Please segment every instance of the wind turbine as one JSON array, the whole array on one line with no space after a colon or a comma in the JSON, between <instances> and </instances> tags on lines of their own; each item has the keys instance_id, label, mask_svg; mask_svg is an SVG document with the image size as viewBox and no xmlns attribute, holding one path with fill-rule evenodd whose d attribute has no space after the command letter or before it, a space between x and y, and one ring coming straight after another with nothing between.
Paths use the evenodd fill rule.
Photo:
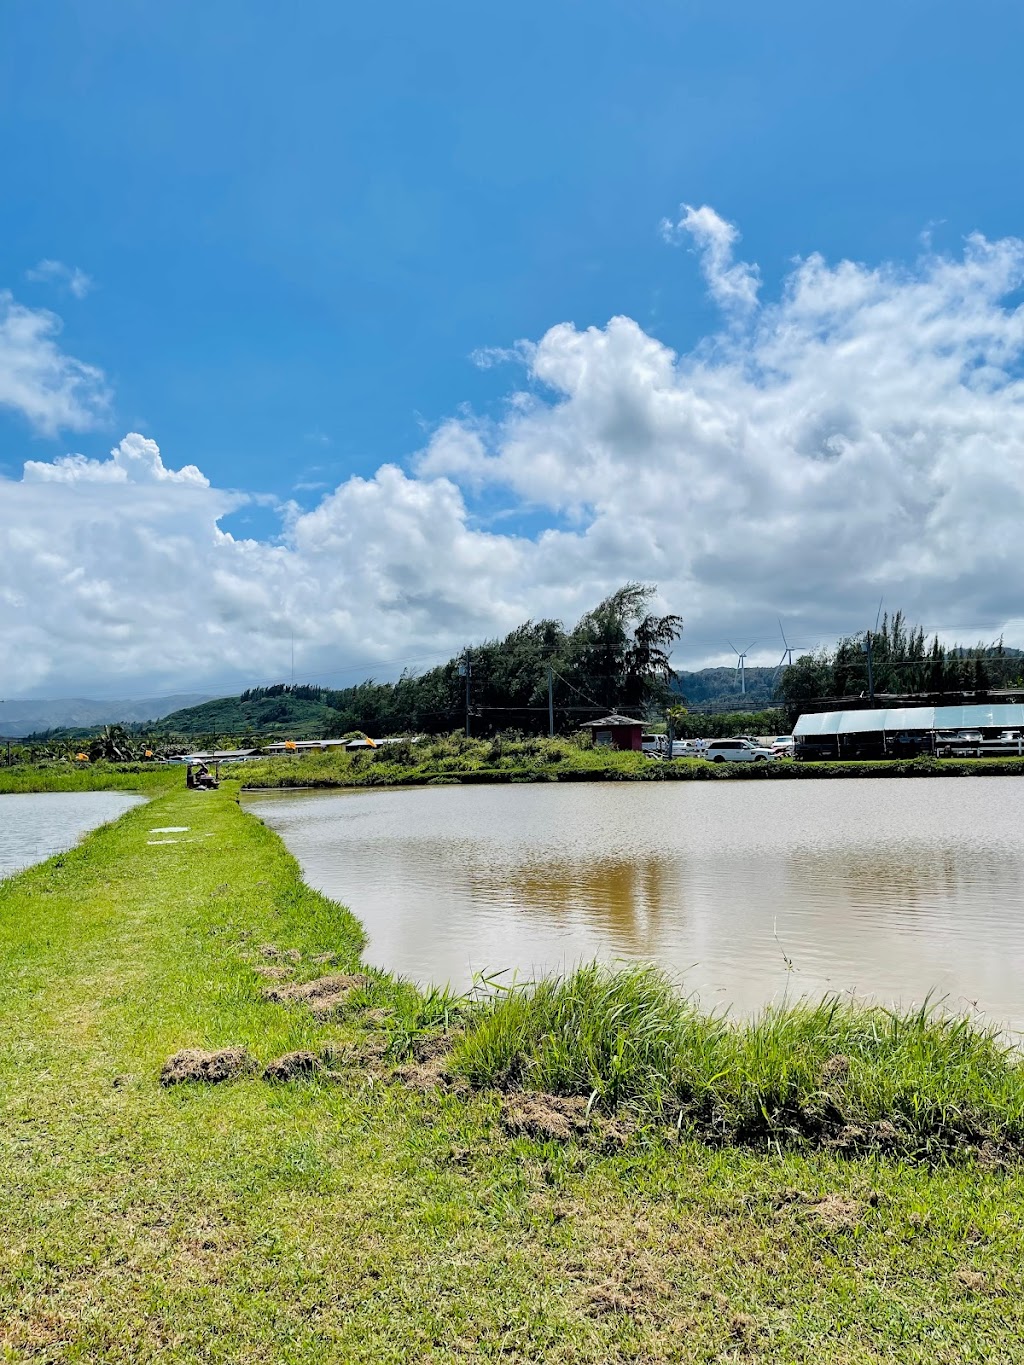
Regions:
<instances>
[{"instance_id":1,"label":"wind turbine","mask_svg":"<svg viewBox=\"0 0 1024 1365\"><path fill-rule=\"evenodd\" d=\"M730 647L737 656L736 672L738 673L740 681L741 693L745 695L745 660L749 651L757 641L756 639L742 651L737 650L731 641L727 641Z\"/></svg>"},{"instance_id":2,"label":"wind turbine","mask_svg":"<svg viewBox=\"0 0 1024 1365\"><path fill-rule=\"evenodd\" d=\"M784 664L787 668L792 666L792 656L794 649L799 650L804 646L789 646L784 630L780 616L778 620L784 647L782 655L773 676L773 686L780 672Z\"/></svg>"}]
</instances>

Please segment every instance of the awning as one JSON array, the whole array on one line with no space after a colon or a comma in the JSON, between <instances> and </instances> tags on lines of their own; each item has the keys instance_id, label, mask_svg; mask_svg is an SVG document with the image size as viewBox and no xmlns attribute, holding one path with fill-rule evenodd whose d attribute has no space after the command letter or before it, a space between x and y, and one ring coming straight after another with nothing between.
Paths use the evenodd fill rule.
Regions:
<instances>
[{"instance_id":1,"label":"awning","mask_svg":"<svg viewBox=\"0 0 1024 1365\"><path fill-rule=\"evenodd\" d=\"M914 731L935 731L995 728L1024 728L1024 704L989 704L966 706L898 708L803 714L796 723L793 734L799 737L828 736L847 734Z\"/></svg>"}]
</instances>

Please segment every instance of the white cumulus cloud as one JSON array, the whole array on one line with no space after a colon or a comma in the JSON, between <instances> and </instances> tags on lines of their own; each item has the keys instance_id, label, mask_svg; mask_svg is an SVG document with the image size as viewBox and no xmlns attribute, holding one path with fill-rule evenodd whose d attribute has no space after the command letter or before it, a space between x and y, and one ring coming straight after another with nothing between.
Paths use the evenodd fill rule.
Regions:
<instances>
[{"instance_id":1,"label":"white cumulus cloud","mask_svg":"<svg viewBox=\"0 0 1024 1365\"><path fill-rule=\"evenodd\" d=\"M0 405L19 413L38 432L51 436L62 429L83 430L92 427L108 413L109 393L102 370L67 355L57 344L62 321L50 311L32 309L17 303L8 291L0 290Z\"/></svg>"},{"instance_id":2,"label":"white cumulus cloud","mask_svg":"<svg viewBox=\"0 0 1024 1365\"><path fill-rule=\"evenodd\" d=\"M110 453L110 460L94 460L75 453L50 462L29 461L24 464L24 482L77 483L180 483L208 487L210 483L195 465L188 465L179 470L165 468L157 443L136 433L129 433Z\"/></svg>"},{"instance_id":3,"label":"white cumulus cloud","mask_svg":"<svg viewBox=\"0 0 1024 1365\"><path fill-rule=\"evenodd\" d=\"M880 595L932 627L998 633L1024 645L1018 582L1024 495L1024 241L973 236L956 256L925 255L910 265L873 266L812 256L794 266L777 300L729 310L725 331L710 345L681 355L624 316L587 330L559 322L534 344L512 348L528 376L496 419L462 414L442 422L406 469L386 464L371 478L349 478L307 511L289 506L275 541L240 540L221 524L245 497L215 488L191 465L166 464L154 441L131 433L102 461L78 455L26 463L22 479L0 480L0 630L9 645L7 692L81 691L104 680L151 689L239 684L286 676L292 635L302 676L332 675L346 663L438 656L536 615L572 617L629 577L659 582L662 603L687 619L680 666L728 656L727 638L760 639L748 661L778 657L776 614L801 647L871 623ZM725 248L703 246L711 292L735 266L717 214L700 229ZM531 529L517 534L483 529L473 510L482 494L492 527L507 513ZM733 288L750 305L756 300L756 270L745 265Z\"/></svg>"}]
</instances>

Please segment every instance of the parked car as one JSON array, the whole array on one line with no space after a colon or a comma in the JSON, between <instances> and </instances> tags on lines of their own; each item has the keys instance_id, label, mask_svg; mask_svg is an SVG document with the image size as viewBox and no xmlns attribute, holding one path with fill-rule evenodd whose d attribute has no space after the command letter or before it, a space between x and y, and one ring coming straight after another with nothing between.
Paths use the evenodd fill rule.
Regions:
<instances>
[{"instance_id":1,"label":"parked car","mask_svg":"<svg viewBox=\"0 0 1024 1365\"><path fill-rule=\"evenodd\" d=\"M1005 730L995 737L988 737L982 740L979 749L982 754L1013 755L1024 756L1024 738L1019 730Z\"/></svg>"},{"instance_id":2,"label":"parked car","mask_svg":"<svg viewBox=\"0 0 1024 1365\"><path fill-rule=\"evenodd\" d=\"M794 735L779 736L772 740L770 747L772 752L777 757L793 757L795 754L796 743Z\"/></svg>"},{"instance_id":3,"label":"parked car","mask_svg":"<svg viewBox=\"0 0 1024 1365\"><path fill-rule=\"evenodd\" d=\"M694 741L673 740L670 755L667 735L657 734L643 734L642 739L642 751L652 757L669 758L695 757L696 752Z\"/></svg>"},{"instance_id":4,"label":"parked car","mask_svg":"<svg viewBox=\"0 0 1024 1365\"><path fill-rule=\"evenodd\" d=\"M707 745L703 756L709 761L721 763L726 761L741 762L762 762L775 760L776 756L771 750L758 745L747 739L715 739Z\"/></svg>"}]
</instances>

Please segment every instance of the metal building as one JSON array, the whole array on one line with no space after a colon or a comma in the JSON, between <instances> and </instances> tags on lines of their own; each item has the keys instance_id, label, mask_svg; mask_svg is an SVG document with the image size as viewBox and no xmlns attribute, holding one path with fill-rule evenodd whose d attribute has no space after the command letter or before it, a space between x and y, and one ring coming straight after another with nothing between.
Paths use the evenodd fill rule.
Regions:
<instances>
[{"instance_id":1,"label":"metal building","mask_svg":"<svg viewBox=\"0 0 1024 1365\"><path fill-rule=\"evenodd\" d=\"M1024 754L1024 704L986 704L980 705L904 707L872 710L851 710L803 714L794 728L797 759L810 759L914 757L925 752L946 756L980 756L984 754Z\"/></svg>"}]
</instances>

